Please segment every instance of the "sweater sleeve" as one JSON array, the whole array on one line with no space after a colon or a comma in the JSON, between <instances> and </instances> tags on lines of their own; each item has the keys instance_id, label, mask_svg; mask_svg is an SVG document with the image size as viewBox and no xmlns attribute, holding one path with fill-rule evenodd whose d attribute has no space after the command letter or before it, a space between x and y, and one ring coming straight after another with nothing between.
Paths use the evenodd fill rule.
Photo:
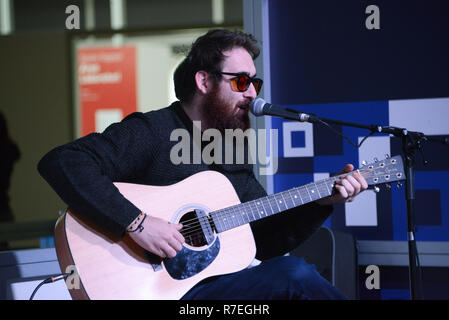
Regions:
<instances>
[{"instance_id":1,"label":"sweater sleeve","mask_svg":"<svg viewBox=\"0 0 449 320\"><path fill-rule=\"evenodd\" d=\"M302 206L297 207L275 215L255 221L250 224L255 239L257 250L256 258L260 260L265 260L288 253L297 247L315 232L329 216L333 210L333 206L321 206L313 202ZM251 173L248 180L244 202L266 196L266 192L256 179L253 173Z\"/></svg>"},{"instance_id":2,"label":"sweater sleeve","mask_svg":"<svg viewBox=\"0 0 449 320\"><path fill-rule=\"evenodd\" d=\"M38 171L67 205L80 214L119 237L124 235L126 228L137 216L141 211L123 196L112 182L126 181L135 179L145 163L152 160L156 143L152 142L153 133L141 114L136 113L126 118L122 122L111 125L102 133L93 133L52 150L43 157L38 164Z\"/></svg>"}]
</instances>

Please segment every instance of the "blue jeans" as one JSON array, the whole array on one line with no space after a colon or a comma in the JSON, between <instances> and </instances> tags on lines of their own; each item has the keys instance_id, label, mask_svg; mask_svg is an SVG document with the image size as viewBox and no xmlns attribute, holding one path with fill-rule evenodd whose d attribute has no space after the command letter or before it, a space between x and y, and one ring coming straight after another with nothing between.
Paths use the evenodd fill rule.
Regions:
<instances>
[{"instance_id":1,"label":"blue jeans","mask_svg":"<svg viewBox=\"0 0 449 320\"><path fill-rule=\"evenodd\" d=\"M201 282L194 287L181 298L184 300L205 300L209 299L218 300L222 299L227 300L284 300L307 299L346 299L346 297L341 293L316 271L315 266L307 264L304 259L292 256L283 256L264 261L257 266L234 273L211 278Z\"/></svg>"}]
</instances>

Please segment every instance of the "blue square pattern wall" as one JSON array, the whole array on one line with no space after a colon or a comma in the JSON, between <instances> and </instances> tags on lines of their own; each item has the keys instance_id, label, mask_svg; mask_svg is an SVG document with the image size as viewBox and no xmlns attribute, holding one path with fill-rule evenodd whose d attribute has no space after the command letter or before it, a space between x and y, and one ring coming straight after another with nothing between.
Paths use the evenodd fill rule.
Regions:
<instances>
[{"instance_id":1,"label":"blue square pattern wall","mask_svg":"<svg viewBox=\"0 0 449 320\"><path fill-rule=\"evenodd\" d=\"M269 48L270 103L317 114L322 117L366 124L391 125L425 133L439 138L449 136L449 42L446 37L449 32L449 1L408 0L405 6L403 1L378 0L374 3L367 1L340 1L322 0L310 1L268 0L268 39L264 39ZM401 153L401 142L389 136L376 134L368 138L359 150L324 127L272 118L266 120L267 127L278 129L278 169L269 188L275 192L325 178L337 172L348 162L358 167L362 160L372 161L374 157L381 159L387 154L396 155ZM333 229L354 234L360 240L406 240L407 219L404 189L397 189L394 183L391 191L382 190L376 194L371 191L363 192L354 203L335 206L334 213L324 224ZM449 187L447 183L449 176L449 146L427 143L423 146L425 158L430 164L422 166L422 158L418 154L416 166L416 240L421 241L449 241ZM405 299L409 297L408 268L382 266L381 290L365 290L362 282L360 294L361 299ZM426 298L447 298L447 268L424 268L424 292ZM375 4L380 14L379 29L366 28L367 7ZM334 128L357 144L368 131L338 126ZM362 265L360 279L367 279Z\"/></svg>"},{"instance_id":2,"label":"blue square pattern wall","mask_svg":"<svg viewBox=\"0 0 449 320\"><path fill-rule=\"evenodd\" d=\"M360 148L355 147L323 125L295 122L271 117L271 127L278 130L278 169L273 178L273 191L278 192L325 178L337 173L347 163L352 163L356 168L360 166L362 161L372 162L375 158L381 160L387 155L402 155L400 139L388 135L375 134L366 139ZM284 106L326 118L341 120L363 124L374 124L396 126L441 138L449 136L449 97L435 99L402 100L301 105L284 105ZM407 240L406 236L407 220L404 187L398 188L394 182L390 191L383 187L378 194L370 189L359 195L356 201L335 206L334 213L324 224L334 229L354 234L359 240ZM435 143L425 142L424 147L424 157L429 163L423 166L422 156L418 153L416 167L416 222L418 230L416 237L418 241L449 241L449 156L449 146ZM358 144L370 131L344 126L334 126L335 130L346 136L354 143Z\"/></svg>"}]
</instances>

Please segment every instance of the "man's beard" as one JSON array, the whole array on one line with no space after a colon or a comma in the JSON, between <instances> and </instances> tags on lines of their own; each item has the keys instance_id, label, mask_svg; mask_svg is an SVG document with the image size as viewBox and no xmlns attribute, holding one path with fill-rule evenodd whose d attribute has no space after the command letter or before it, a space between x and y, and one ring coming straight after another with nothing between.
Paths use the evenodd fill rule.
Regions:
<instances>
[{"instance_id":1,"label":"man's beard","mask_svg":"<svg viewBox=\"0 0 449 320\"><path fill-rule=\"evenodd\" d=\"M215 86L212 90L205 98L203 107L204 117L208 128L214 128L223 133L225 129L241 129L244 131L250 127L250 121L248 113L249 107L249 103L246 107L246 110L242 109L235 105L230 105L227 101L220 97L218 86Z\"/></svg>"}]
</instances>

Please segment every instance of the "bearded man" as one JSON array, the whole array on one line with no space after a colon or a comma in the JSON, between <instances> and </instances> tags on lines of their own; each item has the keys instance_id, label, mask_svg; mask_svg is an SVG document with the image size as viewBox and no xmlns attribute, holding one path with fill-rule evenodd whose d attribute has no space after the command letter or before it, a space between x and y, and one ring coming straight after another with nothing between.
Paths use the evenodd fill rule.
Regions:
<instances>
[{"instance_id":1,"label":"bearded man","mask_svg":"<svg viewBox=\"0 0 449 320\"><path fill-rule=\"evenodd\" d=\"M142 212L122 195L112 182L124 182L162 186L174 184L196 173L207 170L217 171L228 177L242 203L266 196L266 192L256 179L251 164L191 163L173 164L170 158L170 149L177 143L170 140L171 131L182 128L192 134L194 123L201 123L201 130L214 128L222 132L227 129L240 129L244 131L250 127L249 107L262 87L262 80L256 77L254 61L260 53L253 36L238 31L212 30L194 42L188 55L178 67L174 75L175 90L178 100L167 108L145 113L133 113L119 123L113 124L102 133L94 133L54 149L44 156L38 166L39 172L70 207L117 236L122 237L127 233L141 247L162 258L173 258L183 247L185 239L182 233L183 224L152 216L150 212ZM294 209L289 212L255 221L250 223L257 249L256 257L261 263L234 273L211 277L199 283L184 295L182 299L345 299L343 295L301 258L284 255L295 248L318 228L332 212L331 204L351 200L368 186L361 174L355 173L337 181L333 195ZM349 172L353 170L352 165L346 165L342 171Z\"/></svg>"}]
</instances>

